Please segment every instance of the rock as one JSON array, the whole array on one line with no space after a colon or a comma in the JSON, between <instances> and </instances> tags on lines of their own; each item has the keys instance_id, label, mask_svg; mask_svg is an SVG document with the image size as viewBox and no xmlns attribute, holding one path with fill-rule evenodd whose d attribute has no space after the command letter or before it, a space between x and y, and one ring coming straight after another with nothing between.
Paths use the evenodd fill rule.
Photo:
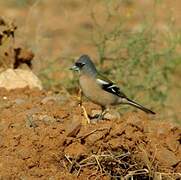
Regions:
<instances>
[{"instance_id":1,"label":"rock","mask_svg":"<svg viewBox=\"0 0 181 180\"><path fill-rule=\"evenodd\" d=\"M8 69L0 74L0 87L5 88L8 90L20 88L28 87L32 89L33 88L37 88L41 90L42 90L42 84L40 80L38 78L32 71L28 70L16 69L15 70L8 68L10 69Z\"/></svg>"},{"instance_id":2,"label":"rock","mask_svg":"<svg viewBox=\"0 0 181 180\"><path fill-rule=\"evenodd\" d=\"M58 94L58 95L47 96L44 98L43 98L41 102L42 104L46 104L50 102L57 102L61 105L67 101L68 99L69 98L63 95Z\"/></svg>"},{"instance_id":3,"label":"rock","mask_svg":"<svg viewBox=\"0 0 181 180\"><path fill-rule=\"evenodd\" d=\"M57 101L57 100L56 96L46 96L46 97L42 99L41 103L44 104L46 104L50 101Z\"/></svg>"},{"instance_id":4,"label":"rock","mask_svg":"<svg viewBox=\"0 0 181 180\"><path fill-rule=\"evenodd\" d=\"M111 113L106 113L104 117L106 119L113 120L114 119L118 119L120 117L119 114L120 113L113 113L115 114Z\"/></svg>"},{"instance_id":5,"label":"rock","mask_svg":"<svg viewBox=\"0 0 181 180\"><path fill-rule=\"evenodd\" d=\"M65 151L64 151L67 156L69 156L73 158L78 158L79 157L87 154L87 150L85 146L79 143L76 142L71 144L66 148L65 147Z\"/></svg>"},{"instance_id":6,"label":"rock","mask_svg":"<svg viewBox=\"0 0 181 180\"><path fill-rule=\"evenodd\" d=\"M20 105L27 103L26 102L26 100L21 98L17 98L14 100L15 104Z\"/></svg>"},{"instance_id":7,"label":"rock","mask_svg":"<svg viewBox=\"0 0 181 180\"><path fill-rule=\"evenodd\" d=\"M104 119L108 119L111 120L120 118L120 116L118 112L116 111L110 110L104 115ZM100 114L101 114L101 110L97 110L93 109L91 112L92 117L94 117Z\"/></svg>"},{"instance_id":8,"label":"rock","mask_svg":"<svg viewBox=\"0 0 181 180\"><path fill-rule=\"evenodd\" d=\"M56 122L57 120L53 117L46 115L40 115L38 118L39 120L44 122L45 124L49 125Z\"/></svg>"}]
</instances>

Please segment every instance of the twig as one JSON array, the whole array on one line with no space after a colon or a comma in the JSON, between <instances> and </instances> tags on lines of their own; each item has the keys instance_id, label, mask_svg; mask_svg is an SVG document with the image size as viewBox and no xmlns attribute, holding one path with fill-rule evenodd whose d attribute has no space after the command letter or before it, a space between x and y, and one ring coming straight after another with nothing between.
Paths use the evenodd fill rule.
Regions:
<instances>
[{"instance_id":1,"label":"twig","mask_svg":"<svg viewBox=\"0 0 181 180\"><path fill-rule=\"evenodd\" d=\"M74 163L74 161L73 163L65 153L65 157L70 164L70 167L68 169L70 170L67 170L71 173Z\"/></svg>"},{"instance_id":2,"label":"twig","mask_svg":"<svg viewBox=\"0 0 181 180\"><path fill-rule=\"evenodd\" d=\"M96 161L101 172L102 175L102 168L100 164L98 158L100 157L96 155L94 157Z\"/></svg>"},{"instance_id":3,"label":"twig","mask_svg":"<svg viewBox=\"0 0 181 180\"><path fill-rule=\"evenodd\" d=\"M66 154L65 155L66 160L67 159L70 164L72 164L72 162Z\"/></svg>"},{"instance_id":4,"label":"twig","mask_svg":"<svg viewBox=\"0 0 181 180\"><path fill-rule=\"evenodd\" d=\"M130 176L132 180L134 175L139 175L148 174L149 172L149 170L145 169L138 169L140 170L130 171L129 171L127 175L125 177L126 180L130 178Z\"/></svg>"}]
</instances>

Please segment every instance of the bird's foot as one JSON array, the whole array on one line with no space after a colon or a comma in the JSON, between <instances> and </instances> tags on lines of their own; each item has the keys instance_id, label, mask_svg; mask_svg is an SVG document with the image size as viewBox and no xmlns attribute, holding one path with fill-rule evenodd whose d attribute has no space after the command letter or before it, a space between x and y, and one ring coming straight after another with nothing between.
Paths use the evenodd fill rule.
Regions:
<instances>
[{"instance_id":1,"label":"bird's foot","mask_svg":"<svg viewBox=\"0 0 181 180\"><path fill-rule=\"evenodd\" d=\"M92 120L90 121L94 121L105 120L104 116L101 112L101 114L95 114L94 116L90 116L88 117Z\"/></svg>"},{"instance_id":2,"label":"bird's foot","mask_svg":"<svg viewBox=\"0 0 181 180\"><path fill-rule=\"evenodd\" d=\"M97 120L99 121L100 120L104 120L104 115L102 113L98 115Z\"/></svg>"}]
</instances>

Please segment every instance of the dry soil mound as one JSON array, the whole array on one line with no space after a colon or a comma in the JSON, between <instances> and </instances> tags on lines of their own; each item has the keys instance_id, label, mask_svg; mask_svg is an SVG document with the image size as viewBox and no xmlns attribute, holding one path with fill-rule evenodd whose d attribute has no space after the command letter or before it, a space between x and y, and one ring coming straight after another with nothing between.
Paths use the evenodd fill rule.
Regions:
<instances>
[{"instance_id":1,"label":"dry soil mound","mask_svg":"<svg viewBox=\"0 0 181 180\"><path fill-rule=\"evenodd\" d=\"M149 119L144 113L128 113L118 119L108 120L90 124L85 126L81 125L81 121L83 117L81 114L81 110L74 98L70 96L64 91L57 94L35 90L24 89L11 91L8 92L2 88L0 91L0 179L96 179L107 179L114 178L120 179L121 177L139 179L157 179L178 179L181 171L181 130L176 126L168 122ZM90 103L86 103L86 107L90 110L96 107Z\"/></svg>"}]
</instances>

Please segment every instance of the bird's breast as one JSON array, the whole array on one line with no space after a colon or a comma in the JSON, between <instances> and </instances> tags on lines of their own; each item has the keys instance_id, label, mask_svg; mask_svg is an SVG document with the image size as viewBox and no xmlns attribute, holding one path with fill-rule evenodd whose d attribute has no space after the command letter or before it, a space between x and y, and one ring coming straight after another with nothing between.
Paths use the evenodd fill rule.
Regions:
<instances>
[{"instance_id":1,"label":"bird's breast","mask_svg":"<svg viewBox=\"0 0 181 180\"><path fill-rule=\"evenodd\" d=\"M118 97L110 93L103 90L99 84L97 84L95 79L91 77L84 75L85 76L80 76L79 83L84 95L90 100L97 104L101 105L102 106L117 104L115 103L118 101Z\"/></svg>"}]
</instances>

